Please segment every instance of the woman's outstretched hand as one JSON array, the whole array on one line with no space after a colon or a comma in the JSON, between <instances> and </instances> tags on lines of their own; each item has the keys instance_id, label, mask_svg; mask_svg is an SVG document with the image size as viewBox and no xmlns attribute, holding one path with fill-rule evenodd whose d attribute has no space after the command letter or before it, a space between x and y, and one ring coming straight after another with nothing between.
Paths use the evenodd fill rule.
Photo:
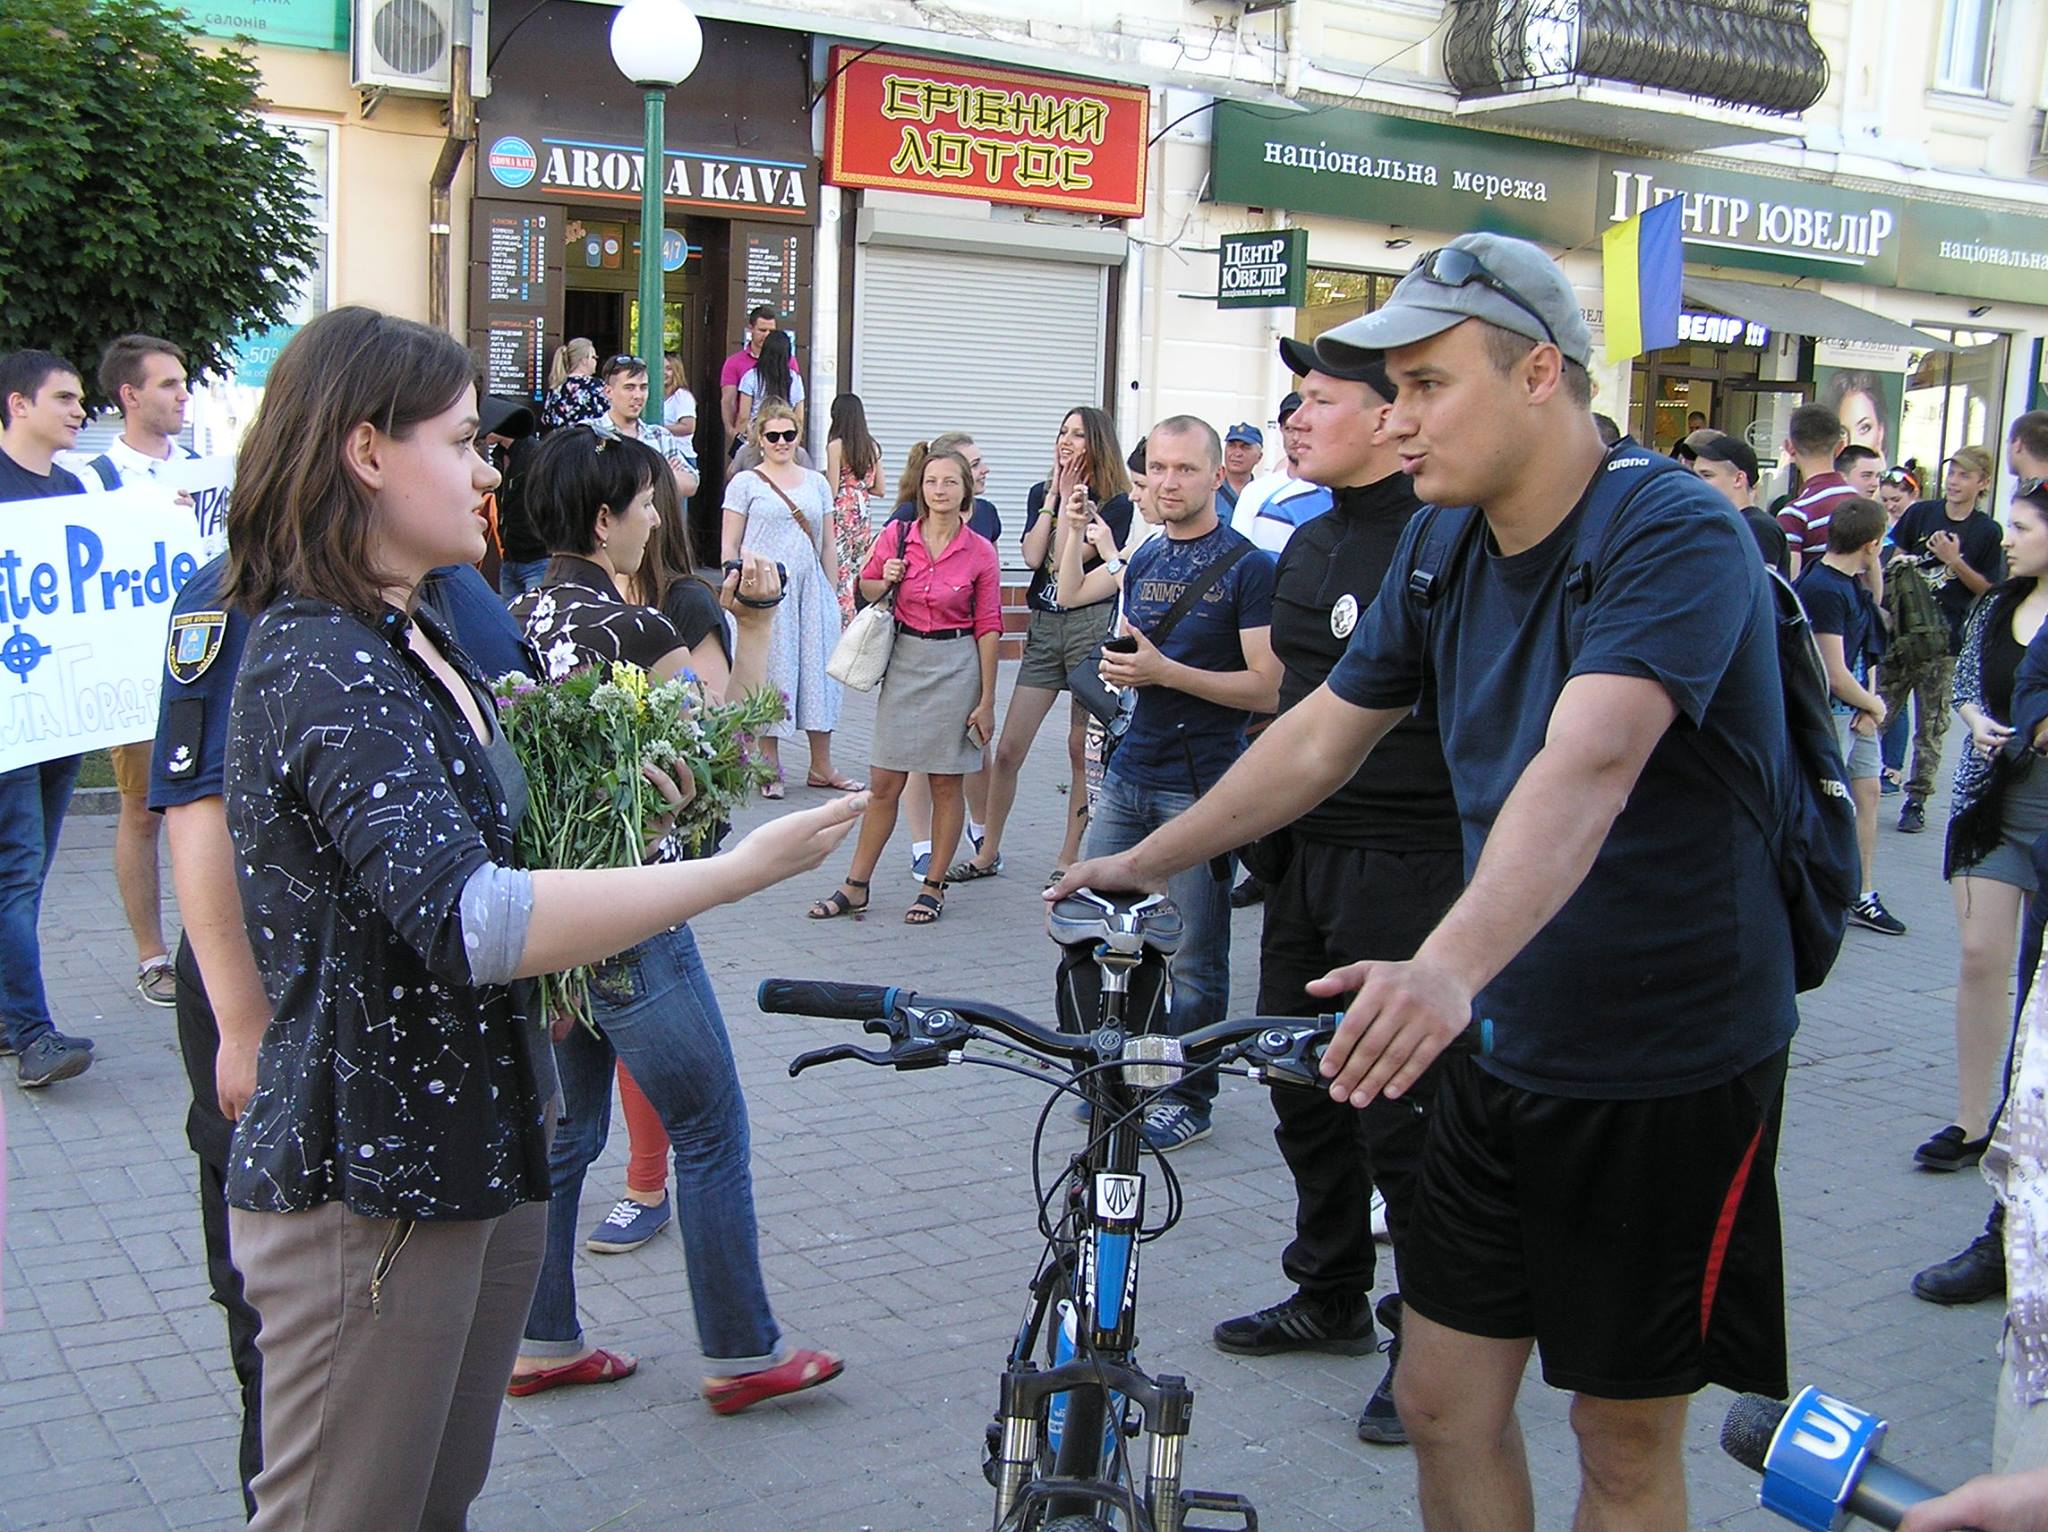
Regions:
<instances>
[{"instance_id":1,"label":"woman's outstretched hand","mask_svg":"<svg viewBox=\"0 0 2048 1532\"><path fill-rule=\"evenodd\" d=\"M726 863L742 885L734 897L743 897L817 868L842 842L867 809L870 795L863 792L846 795L819 807L784 815L754 829L716 860Z\"/></svg>"}]
</instances>

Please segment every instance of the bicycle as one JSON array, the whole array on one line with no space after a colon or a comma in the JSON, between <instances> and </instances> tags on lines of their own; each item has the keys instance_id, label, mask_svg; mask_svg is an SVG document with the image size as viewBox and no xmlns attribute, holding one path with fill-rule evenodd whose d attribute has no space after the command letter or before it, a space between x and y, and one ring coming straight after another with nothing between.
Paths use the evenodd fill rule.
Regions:
<instances>
[{"instance_id":1,"label":"bicycle","mask_svg":"<svg viewBox=\"0 0 2048 1532\"><path fill-rule=\"evenodd\" d=\"M1248 1017L1224 1020L1177 1038L1143 1030L1169 991L1165 965L1181 938L1180 912L1160 895L1103 895L1084 890L1055 904L1048 925L1061 947L1083 955L1100 979L1092 1030L1052 1030L1001 1006L966 998L923 996L901 987L787 979L763 980L757 996L761 1011L857 1021L889 1041L886 1050L839 1044L802 1054L788 1066L792 1077L821 1064L849 1059L905 1071L972 1062L1045 1080L1045 1069L1062 1071L1033 1131L1033 1178L1045 1248L1002 1378L983 1463L996 1496L992 1532L1258 1532L1257 1510L1241 1494L1183 1489L1181 1479L1194 1393L1181 1375L1149 1375L1135 1363L1139 1249L1172 1229L1182 1209L1172 1166L1143 1140L1138 1127L1156 1094L1189 1073L1243 1066L1264 1084L1325 1090L1317 1066L1342 1017ZM1041 1169L1043 1138L1054 1106L1071 1094L1088 1106L1088 1138L1048 1190ZM1148 1228L1143 1153L1159 1161L1167 1206L1159 1223ZM1490 1023L1478 1022L1456 1046L1490 1052ZM1132 1474L1130 1440L1146 1436L1144 1485ZM976 1042L1025 1056L1039 1066L967 1052ZM1191 1511L1236 1517L1235 1526L1193 1525ZM1062 964L1063 996L1072 971Z\"/></svg>"}]
</instances>

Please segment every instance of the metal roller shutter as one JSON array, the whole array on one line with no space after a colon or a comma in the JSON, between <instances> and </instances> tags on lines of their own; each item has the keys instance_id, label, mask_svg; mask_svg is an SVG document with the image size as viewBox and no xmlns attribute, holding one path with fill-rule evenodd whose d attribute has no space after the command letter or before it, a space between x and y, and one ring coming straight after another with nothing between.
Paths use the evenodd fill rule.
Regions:
<instances>
[{"instance_id":1,"label":"metal roller shutter","mask_svg":"<svg viewBox=\"0 0 2048 1532\"><path fill-rule=\"evenodd\" d=\"M1021 567L1020 543L1027 490L1049 473L1054 439L1067 409L1102 400L1106 278L1100 265L872 244L858 251L853 389L861 397L893 491L911 444L953 429L973 436L991 470L985 495L1002 511L1004 566Z\"/></svg>"}]
</instances>

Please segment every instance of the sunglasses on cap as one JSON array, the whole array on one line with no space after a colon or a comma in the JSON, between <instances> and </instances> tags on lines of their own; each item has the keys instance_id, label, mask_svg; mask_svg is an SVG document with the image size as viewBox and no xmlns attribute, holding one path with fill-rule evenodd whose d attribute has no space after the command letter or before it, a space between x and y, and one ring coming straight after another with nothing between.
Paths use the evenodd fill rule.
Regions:
<instances>
[{"instance_id":1,"label":"sunglasses on cap","mask_svg":"<svg viewBox=\"0 0 2048 1532\"><path fill-rule=\"evenodd\" d=\"M1913 474L1906 469L1894 467L1886 470L1881 474L1879 482L1882 487L1904 489L1913 493L1918 493L1919 485Z\"/></svg>"},{"instance_id":2,"label":"sunglasses on cap","mask_svg":"<svg viewBox=\"0 0 2048 1532\"><path fill-rule=\"evenodd\" d=\"M1447 246L1425 254L1417 261L1412 271L1439 285L1455 288L1476 284L1489 289L1521 309L1538 323L1549 343L1562 350L1552 326L1532 302L1495 274L1471 251L1459 247Z\"/></svg>"},{"instance_id":3,"label":"sunglasses on cap","mask_svg":"<svg viewBox=\"0 0 2048 1532\"><path fill-rule=\"evenodd\" d=\"M798 438L799 433L794 427L781 430L763 430L761 434L763 441L769 443L794 443Z\"/></svg>"},{"instance_id":4,"label":"sunglasses on cap","mask_svg":"<svg viewBox=\"0 0 2048 1532\"><path fill-rule=\"evenodd\" d=\"M614 371L624 368L631 368L642 369L645 365L637 356L629 354L620 354L609 358L606 364L605 370Z\"/></svg>"}]
</instances>

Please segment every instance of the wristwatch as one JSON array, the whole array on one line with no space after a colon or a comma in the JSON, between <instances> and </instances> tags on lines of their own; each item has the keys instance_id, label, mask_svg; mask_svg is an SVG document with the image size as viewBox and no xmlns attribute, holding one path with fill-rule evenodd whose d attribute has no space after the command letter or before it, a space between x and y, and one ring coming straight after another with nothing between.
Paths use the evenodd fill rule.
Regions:
<instances>
[{"instance_id":1,"label":"wristwatch","mask_svg":"<svg viewBox=\"0 0 2048 1532\"><path fill-rule=\"evenodd\" d=\"M1119 573L1123 566L1123 561L1119 555L1113 555L1103 562L1103 567L1113 575Z\"/></svg>"}]
</instances>

